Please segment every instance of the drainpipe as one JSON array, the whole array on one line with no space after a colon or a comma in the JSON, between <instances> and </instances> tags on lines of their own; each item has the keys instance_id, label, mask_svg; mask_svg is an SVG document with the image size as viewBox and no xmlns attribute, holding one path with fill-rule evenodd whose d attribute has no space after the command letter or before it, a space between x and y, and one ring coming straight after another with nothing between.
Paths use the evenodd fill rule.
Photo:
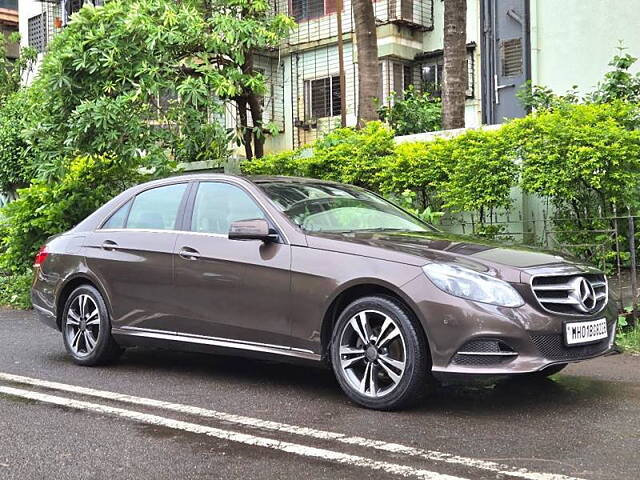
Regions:
<instances>
[{"instance_id":1,"label":"drainpipe","mask_svg":"<svg viewBox=\"0 0 640 480\"><path fill-rule=\"evenodd\" d=\"M539 0L530 0L530 35L531 49L530 53L531 63L531 80L533 85L540 85L539 55L540 49L538 30L538 6Z\"/></svg>"}]
</instances>

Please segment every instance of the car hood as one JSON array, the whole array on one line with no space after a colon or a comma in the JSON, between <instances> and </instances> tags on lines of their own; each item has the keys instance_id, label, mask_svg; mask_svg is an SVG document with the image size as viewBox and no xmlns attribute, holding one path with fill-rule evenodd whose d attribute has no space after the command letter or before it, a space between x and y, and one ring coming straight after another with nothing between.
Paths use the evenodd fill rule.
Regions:
<instances>
[{"instance_id":1,"label":"car hood","mask_svg":"<svg viewBox=\"0 0 640 480\"><path fill-rule=\"evenodd\" d=\"M580 265L578 261L561 253L506 244L473 237L437 232L359 232L338 234L316 233L308 235L308 245L312 248L317 248L421 266L430 262L445 262L459 264L475 270L489 273L509 281L521 281L521 273L546 267L574 269Z\"/></svg>"}]
</instances>

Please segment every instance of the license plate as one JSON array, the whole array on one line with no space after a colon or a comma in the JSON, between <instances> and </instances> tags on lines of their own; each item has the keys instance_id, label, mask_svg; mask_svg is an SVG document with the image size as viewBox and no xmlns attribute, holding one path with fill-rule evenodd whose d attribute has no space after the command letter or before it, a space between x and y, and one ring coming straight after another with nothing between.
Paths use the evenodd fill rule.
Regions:
<instances>
[{"instance_id":1,"label":"license plate","mask_svg":"<svg viewBox=\"0 0 640 480\"><path fill-rule=\"evenodd\" d=\"M598 320L583 322L571 322L565 323L565 344L569 346L596 342L608 337L607 321L603 318Z\"/></svg>"}]
</instances>

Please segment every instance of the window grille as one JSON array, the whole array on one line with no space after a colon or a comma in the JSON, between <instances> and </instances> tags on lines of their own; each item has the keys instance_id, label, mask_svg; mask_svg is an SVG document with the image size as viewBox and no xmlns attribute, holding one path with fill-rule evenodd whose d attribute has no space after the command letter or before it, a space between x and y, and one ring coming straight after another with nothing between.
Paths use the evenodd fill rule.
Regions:
<instances>
[{"instance_id":1,"label":"window grille","mask_svg":"<svg viewBox=\"0 0 640 480\"><path fill-rule=\"evenodd\" d=\"M44 11L43 13L35 16L28 19L28 45L34 48L38 52L44 52L47 44L46 14Z\"/></svg>"},{"instance_id":2,"label":"window grille","mask_svg":"<svg viewBox=\"0 0 640 480\"><path fill-rule=\"evenodd\" d=\"M338 116L341 114L340 89L340 81L339 76L332 76L319 79L311 80L305 82L305 102L306 106L305 111L307 119L314 118L314 119Z\"/></svg>"}]
</instances>

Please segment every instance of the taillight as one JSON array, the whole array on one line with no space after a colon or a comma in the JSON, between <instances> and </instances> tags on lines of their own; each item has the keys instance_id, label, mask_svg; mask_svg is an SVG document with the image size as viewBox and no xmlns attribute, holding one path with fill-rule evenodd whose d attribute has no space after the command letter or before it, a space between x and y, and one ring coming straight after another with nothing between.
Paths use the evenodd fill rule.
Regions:
<instances>
[{"instance_id":1,"label":"taillight","mask_svg":"<svg viewBox=\"0 0 640 480\"><path fill-rule=\"evenodd\" d=\"M34 267L40 267L45 261L49 253L47 250L47 246L43 245L39 250L35 257L34 262Z\"/></svg>"}]
</instances>

